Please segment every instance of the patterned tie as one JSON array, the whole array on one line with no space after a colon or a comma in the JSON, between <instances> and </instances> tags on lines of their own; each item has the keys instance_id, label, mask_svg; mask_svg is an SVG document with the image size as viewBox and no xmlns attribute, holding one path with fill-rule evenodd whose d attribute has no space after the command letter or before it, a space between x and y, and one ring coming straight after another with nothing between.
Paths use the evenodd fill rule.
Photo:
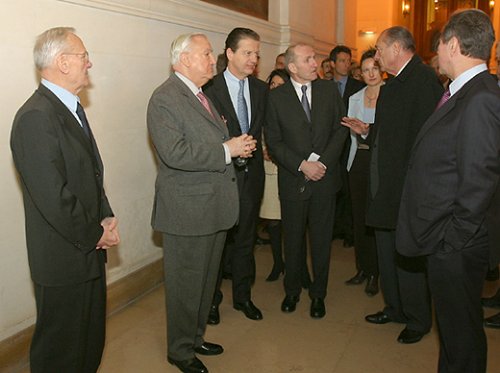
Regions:
<instances>
[{"instance_id":1,"label":"patterned tie","mask_svg":"<svg viewBox=\"0 0 500 373\"><path fill-rule=\"evenodd\" d=\"M199 100L204 107L210 114L213 118L214 117L213 113L208 102L208 100L202 91L198 92L196 96L197 96Z\"/></svg>"},{"instance_id":2,"label":"patterned tie","mask_svg":"<svg viewBox=\"0 0 500 373\"><path fill-rule=\"evenodd\" d=\"M237 113L238 119L242 133L245 134L249 132L249 128L248 113L247 104L244 95L244 85L245 81L240 79L239 84L239 89L237 99Z\"/></svg>"},{"instance_id":3,"label":"patterned tie","mask_svg":"<svg viewBox=\"0 0 500 373\"><path fill-rule=\"evenodd\" d=\"M449 88L447 88L443 94L443 95L437 105L435 111L436 111L440 108L448 101L451 96L451 94Z\"/></svg>"},{"instance_id":4,"label":"patterned tie","mask_svg":"<svg viewBox=\"0 0 500 373\"><path fill-rule=\"evenodd\" d=\"M301 103L302 105L309 122L311 121L311 117L310 108L306 93L307 89L307 85L303 85L301 86L302 94Z\"/></svg>"},{"instance_id":5,"label":"patterned tie","mask_svg":"<svg viewBox=\"0 0 500 373\"><path fill-rule=\"evenodd\" d=\"M80 120L82 125L82 129L83 129L87 137L90 139L90 129L88 121L85 113L83 108L79 102L77 104L77 108L76 112Z\"/></svg>"}]
</instances>

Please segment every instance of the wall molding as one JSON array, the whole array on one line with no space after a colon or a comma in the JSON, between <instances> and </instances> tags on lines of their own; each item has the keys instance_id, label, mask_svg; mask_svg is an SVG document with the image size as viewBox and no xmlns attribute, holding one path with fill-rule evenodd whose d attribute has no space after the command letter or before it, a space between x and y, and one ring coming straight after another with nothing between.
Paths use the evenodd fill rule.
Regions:
<instances>
[{"instance_id":1,"label":"wall molding","mask_svg":"<svg viewBox=\"0 0 500 373\"><path fill-rule=\"evenodd\" d=\"M107 315L108 317L124 308L149 292L158 286L163 282L163 259L161 258L153 262L108 285L107 290ZM0 372L7 373L14 373L27 368L29 361L29 348L34 328L33 324L12 336L0 342Z\"/></svg>"}]
</instances>

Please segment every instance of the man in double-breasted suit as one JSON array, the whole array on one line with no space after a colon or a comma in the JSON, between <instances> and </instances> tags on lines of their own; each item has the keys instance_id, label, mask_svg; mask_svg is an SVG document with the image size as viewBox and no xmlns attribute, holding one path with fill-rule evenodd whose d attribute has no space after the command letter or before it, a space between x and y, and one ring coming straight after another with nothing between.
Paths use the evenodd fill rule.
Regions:
<instances>
[{"instance_id":1,"label":"man in double-breasted suit","mask_svg":"<svg viewBox=\"0 0 500 373\"><path fill-rule=\"evenodd\" d=\"M209 41L204 34L188 34L179 36L171 45L171 61L174 72L164 83L155 90L148 105L147 124L158 157L159 165L152 219L152 227L163 234L166 304L167 308L167 333L168 361L184 372L204 373L209 371L194 354L215 355L223 352L222 346L204 341L203 337L227 231L236 223L239 209L236 177L232 163L232 157L250 157L255 149L255 140L247 134L230 139L226 125L213 105L200 88L212 77L215 61Z\"/></svg>"},{"instance_id":2,"label":"man in double-breasted suit","mask_svg":"<svg viewBox=\"0 0 500 373\"><path fill-rule=\"evenodd\" d=\"M258 63L260 47L260 36L252 30L245 28L235 28L228 35L226 39L225 52L227 60L227 67L225 71L217 75L204 88L207 95L213 102L218 112L225 118L230 137L237 137L244 133L250 134L257 142L257 148L253 157L248 159L244 162L234 162L239 194L240 208L238 224L228 232L226 243L225 254L230 265L232 279L233 307L243 312L247 318L254 320L262 320L262 313L253 303L251 297L251 288L255 272L254 248L256 235L256 228L264 184L264 171L261 139L262 127L264 119L268 88L265 83L252 75ZM209 323L216 325L219 321L218 305L223 298L219 288L222 281L218 281L214 302L210 312Z\"/></svg>"},{"instance_id":3,"label":"man in double-breasted suit","mask_svg":"<svg viewBox=\"0 0 500 373\"><path fill-rule=\"evenodd\" d=\"M337 86L330 81L317 79L315 53L311 46L304 44L289 47L285 55L287 69L290 73L291 80L270 92L266 114L265 137L271 156L278 166L278 179L285 247L285 290L286 294L281 307L283 312L294 312L301 290L302 244L306 229L308 226L313 273L313 281L309 290L311 301L310 316L318 319L325 315L324 299L326 295L329 269L331 240L336 194L341 186L339 159L348 131L340 125L340 120L345 112Z\"/></svg>"},{"instance_id":4,"label":"man in double-breasted suit","mask_svg":"<svg viewBox=\"0 0 500 373\"><path fill-rule=\"evenodd\" d=\"M485 373L486 369L486 340L482 323L481 295L491 250L495 250L497 259L500 241L500 90L486 66L495 37L489 16L476 9L454 13L442 30L438 50L440 71L448 76L452 81L436 109L419 131L412 149L402 195L396 238L398 251L407 256L427 256L429 284L434 302L440 335L439 372Z\"/></svg>"},{"instance_id":5,"label":"man in double-breasted suit","mask_svg":"<svg viewBox=\"0 0 500 373\"><path fill-rule=\"evenodd\" d=\"M396 26L385 30L377 40L375 59L380 63L381 68L394 76L381 88L376 107L375 124L368 130L371 139L368 202L366 224L375 228L381 288L385 304L384 310L365 316L366 321L377 324L392 322L406 323L405 327L397 338L398 342L407 344L419 342L430 329L432 322L424 260L417 258L407 258L397 254L395 242L395 232L400 199L410 150L417 133L425 121L432 112L443 91L435 73L429 66L423 64L419 56L415 54L415 42L410 32L402 27Z\"/></svg>"},{"instance_id":6,"label":"man in double-breasted suit","mask_svg":"<svg viewBox=\"0 0 500 373\"><path fill-rule=\"evenodd\" d=\"M35 92L19 110L14 120L11 135L11 146L15 165L19 173L23 194L26 223L26 237L29 263L36 301L37 317L30 353L31 372L38 373L68 372L83 373L95 373L99 367L105 340L106 277L105 272L106 249L119 243L117 224L103 188L103 166L96 144L77 94L89 84L88 70L93 66L83 43L72 28L60 27L47 30L38 37L34 49L35 64L43 80Z\"/></svg>"}]
</instances>

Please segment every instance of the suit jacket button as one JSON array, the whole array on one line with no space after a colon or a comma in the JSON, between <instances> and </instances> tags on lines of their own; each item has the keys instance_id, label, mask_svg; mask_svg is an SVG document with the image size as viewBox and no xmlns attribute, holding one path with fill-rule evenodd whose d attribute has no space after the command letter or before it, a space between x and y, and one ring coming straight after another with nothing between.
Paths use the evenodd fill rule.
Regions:
<instances>
[{"instance_id":1,"label":"suit jacket button","mask_svg":"<svg viewBox=\"0 0 500 373\"><path fill-rule=\"evenodd\" d=\"M305 190L305 186L301 186L299 189L299 193L303 193Z\"/></svg>"},{"instance_id":2,"label":"suit jacket button","mask_svg":"<svg viewBox=\"0 0 500 373\"><path fill-rule=\"evenodd\" d=\"M100 177L101 176L99 172L96 172L95 175L96 177Z\"/></svg>"},{"instance_id":3,"label":"suit jacket button","mask_svg":"<svg viewBox=\"0 0 500 373\"><path fill-rule=\"evenodd\" d=\"M230 180L233 182L237 181L236 180L234 177Z\"/></svg>"}]
</instances>

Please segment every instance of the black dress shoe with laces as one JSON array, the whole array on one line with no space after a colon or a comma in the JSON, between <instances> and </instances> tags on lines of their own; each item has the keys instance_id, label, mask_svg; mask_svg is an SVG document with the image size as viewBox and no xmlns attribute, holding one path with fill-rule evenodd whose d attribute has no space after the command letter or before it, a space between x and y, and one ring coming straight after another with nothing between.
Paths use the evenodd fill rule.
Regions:
<instances>
[{"instance_id":1,"label":"black dress shoe with laces","mask_svg":"<svg viewBox=\"0 0 500 373\"><path fill-rule=\"evenodd\" d=\"M423 337L426 333L419 331L413 330L406 328L399 334L399 335L397 339L398 342L404 344L411 344L419 342Z\"/></svg>"},{"instance_id":2,"label":"black dress shoe with laces","mask_svg":"<svg viewBox=\"0 0 500 373\"><path fill-rule=\"evenodd\" d=\"M355 276L345 282L346 285L357 285L361 284L365 281L367 277L363 271L361 270L355 274Z\"/></svg>"},{"instance_id":3,"label":"black dress shoe with laces","mask_svg":"<svg viewBox=\"0 0 500 373\"><path fill-rule=\"evenodd\" d=\"M371 276L368 276L366 285L365 289L365 293L369 296L372 296L376 295L379 291L378 281L378 277L373 275L369 275Z\"/></svg>"},{"instance_id":4,"label":"black dress shoe with laces","mask_svg":"<svg viewBox=\"0 0 500 373\"><path fill-rule=\"evenodd\" d=\"M222 346L217 344L208 342L204 342L201 346L197 347L194 348L195 353L202 355L204 355L209 356L222 354L224 350Z\"/></svg>"},{"instance_id":5,"label":"black dress shoe with laces","mask_svg":"<svg viewBox=\"0 0 500 373\"><path fill-rule=\"evenodd\" d=\"M489 317L484 320L484 326L490 328L500 329L500 313L498 313L494 315Z\"/></svg>"},{"instance_id":6,"label":"black dress shoe with laces","mask_svg":"<svg viewBox=\"0 0 500 373\"><path fill-rule=\"evenodd\" d=\"M295 311L296 307L296 303L297 304L299 300L299 296L293 296L287 295L282 302L281 306L281 310L286 313L290 313Z\"/></svg>"},{"instance_id":7,"label":"black dress shoe with laces","mask_svg":"<svg viewBox=\"0 0 500 373\"><path fill-rule=\"evenodd\" d=\"M218 305L211 305L208 317L207 324L212 325L216 325L220 323L220 315Z\"/></svg>"},{"instance_id":8,"label":"black dress shoe with laces","mask_svg":"<svg viewBox=\"0 0 500 373\"><path fill-rule=\"evenodd\" d=\"M184 360L176 360L169 357L167 357L167 361L171 364L176 366L177 367L184 373L208 373L208 370L204 365L199 359L195 357L190 359Z\"/></svg>"},{"instance_id":9,"label":"black dress shoe with laces","mask_svg":"<svg viewBox=\"0 0 500 373\"><path fill-rule=\"evenodd\" d=\"M252 301L245 301L247 302L235 303L233 304L233 308L237 310L242 311L245 315L248 318L252 320L262 320L263 318L261 311L254 305Z\"/></svg>"},{"instance_id":10,"label":"black dress shoe with laces","mask_svg":"<svg viewBox=\"0 0 500 373\"><path fill-rule=\"evenodd\" d=\"M310 312L310 317L318 319L318 318L322 318L325 316L326 312L325 305L323 299L319 298L313 298L311 303Z\"/></svg>"}]
</instances>

